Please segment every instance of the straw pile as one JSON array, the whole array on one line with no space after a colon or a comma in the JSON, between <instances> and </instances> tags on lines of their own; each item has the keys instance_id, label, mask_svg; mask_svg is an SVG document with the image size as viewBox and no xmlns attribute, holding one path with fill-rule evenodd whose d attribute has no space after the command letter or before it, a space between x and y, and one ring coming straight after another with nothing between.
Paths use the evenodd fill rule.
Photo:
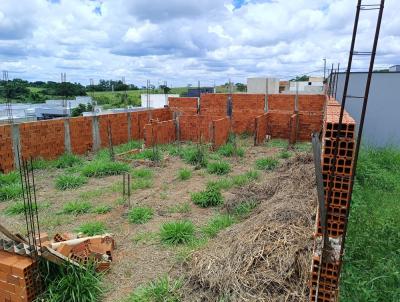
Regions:
<instances>
[{"instance_id":1,"label":"straw pile","mask_svg":"<svg viewBox=\"0 0 400 302\"><path fill-rule=\"evenodd\" d=\"M235 225L223 232L206 247L194 253L186 268L188 281L184 289L186 301L305 301L308 295L307 284L308 274L310 267L313 242L312 235L315 222L315 211L317 199L314 170L312 156L304 154L291 159L277 171L271 174L260 184L249 185L235 192L234 197L225 204L228 212L238 203L251 200L259 203L253 214L243 222Z\"/></svg>"}]
</instances>

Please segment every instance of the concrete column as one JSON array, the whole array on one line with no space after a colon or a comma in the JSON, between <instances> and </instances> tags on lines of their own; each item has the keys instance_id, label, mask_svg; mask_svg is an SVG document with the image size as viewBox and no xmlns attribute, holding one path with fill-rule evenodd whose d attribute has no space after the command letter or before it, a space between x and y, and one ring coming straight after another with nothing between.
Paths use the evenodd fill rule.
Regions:
<instances>
[{"instance_id":1,"label":"concrete column","mask_svg":"<svg viewBox=\"0 0 400 302\"><path fill-rule=\"evenodd\" d=\"M128 141L131 141L132 137L131 130L131 114L129 111L127 114L128 131Z\"/></svg>"},{"instance_id":2,"label":"concrete column","mask_svg":"<svg viewBox=\"0 0 400 302\"><path fill-rule=\"evenodd\" d=\"M265 94L264 107L264 111L267 112L268 112L268 94Z\"/></svg>"},{"instance_id":3,"label":"concrete column","mask_svg":"<svg viewBox=\"0 0 400 302\"><path fill-rule=\"evenodd\" d=\"M99 130L99 117L97 116L93 116L92 125L93 146L93 150L91 151L97 151L100 149L101 145L101 140Z\"/></svg>"},{"instance_id":4,"label":"concrete column","mask_svg":"<svg viewBox=\"0 0 400 302\"><path fill-rule=\"evenodd\" d=\"M19 161L18 159L19 157L18 150L21 155L22 155L21 145L20 141L20 137L19 124L13 124L12 127L12 146L14 158L14 167L15 169L19 169Z\"/></svg>"},{"instance_id":5,"label":"concrete column","mask_svg":"<svg viewBox=\"0 0 400 302\"><path fill-rule=\"evenodd\" d=\"M64 119L64 136L65 152L70 153L72 153L71 141L70 132L70 128L69 119Z\"/></svg>"}]
</instances>

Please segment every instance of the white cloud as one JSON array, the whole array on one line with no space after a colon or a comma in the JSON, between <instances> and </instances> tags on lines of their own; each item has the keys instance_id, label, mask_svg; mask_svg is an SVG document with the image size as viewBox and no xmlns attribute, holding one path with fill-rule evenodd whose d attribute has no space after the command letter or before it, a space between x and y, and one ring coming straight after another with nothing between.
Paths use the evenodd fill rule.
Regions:
<instances>
[{"instance_id":1,"label":"white cloud","mask_svg":"<svg viewBox=\"0 0 400 302\"><path fill-rule=\"evenodd\" d=\"M19 0L17 6L15 0L0 0L0 69L10 69L10 76L21 77L28 79L58 80L60 72L66 71L69 80L88 83L90 79L126 77L128 81L141 85L149 78L153 81L166 80L175 85L193 83L200 79L203 83L226 82L229 77L236 81L245 81L246 76L269 75L288 77L322 68L323 58L346 65L354 19L355 2L346 0L247 0L238 6L239 1L223 0L115 0L111 1L97 0L61 0L57 3L45 0ZM384 67L393 64L399 64L398 55L400 48L400 18L397 14L400 8L399 1L390 0L386 2L376 65ZM366 12L361 16L360 31L357 48L364 51L371 48L376 12ZM356 60L355 66L361 68L367 66L365 61Z\"/></svg>"}]
</instances>

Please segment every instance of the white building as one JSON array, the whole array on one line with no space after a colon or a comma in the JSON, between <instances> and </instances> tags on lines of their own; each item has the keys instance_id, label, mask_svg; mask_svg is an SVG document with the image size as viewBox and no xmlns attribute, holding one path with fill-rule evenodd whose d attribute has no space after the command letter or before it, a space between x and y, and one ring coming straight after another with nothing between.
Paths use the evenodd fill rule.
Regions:
<instances>
[{"instance_id":1,"label":"white building","mask_svg":"<svg viewBox=\"0 0 400 302\"><path fill-rule=\"evenodd\" d=\"M289 84L289 92L291 93L295 93L297 92L301 94L302 93L322 93L324 88L323 77L310 77L308 81L290 81Z\"/></svg>"},{"instance_id":2,"label":"white building","mask_svg":"<svg viewBox=\"0 0 400 302\"><path fill-rule=\"evenodd\" d=\"M141 94L141 107L159 108L163 108L166 105L168 105L168 98L171 97L179 97L179 94ZM148 101L149 99L149 103L148 105Z\"/></svg>"},{"instance_id":3,"label":"white building","mask_svg":"<svg viewBox=\"0 0 400 302\"><path fill-rule=\"evenodd\" d=\"M275 78L265 77L255 77L253 78L247 78L247 93L252 94L278 94L279 92L279 79Z\"/></svg>"}]
</instances>

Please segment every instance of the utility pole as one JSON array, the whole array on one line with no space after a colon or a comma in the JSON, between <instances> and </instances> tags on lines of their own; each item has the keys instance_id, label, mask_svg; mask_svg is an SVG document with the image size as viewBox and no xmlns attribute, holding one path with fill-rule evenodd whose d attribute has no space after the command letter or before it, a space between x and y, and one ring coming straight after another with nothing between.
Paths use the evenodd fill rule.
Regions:
<instances>
[{"instance_id":1,"label":"utility pole","mask_svg":"<svg viewBox=\"0 0 400 302\"><path fill-rule=\"evenodd\" d=\"M323 59L324 63L324 83L326 79L326 58Z\"/></svg>"}]
</instances>

